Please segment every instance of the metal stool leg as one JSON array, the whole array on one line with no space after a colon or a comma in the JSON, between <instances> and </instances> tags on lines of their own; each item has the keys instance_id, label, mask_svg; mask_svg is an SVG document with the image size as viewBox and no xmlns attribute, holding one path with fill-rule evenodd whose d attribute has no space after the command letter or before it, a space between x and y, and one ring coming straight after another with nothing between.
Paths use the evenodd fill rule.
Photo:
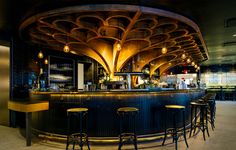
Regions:
<instances>
[{"instance_id":1,"label":"metal stool leg","mask_svg":"<svg viewBox=\"0 0 236 150\"><path fill-rule=\"evenodd\" d=\"M203 138L204 138L204 142L207 139L205 138L205 125L204 125L205 123L204 123L204 108L201 106L201 110L200 110L200 126L202 125ZM201 128L201 127L200 127Z\"/></svg>"},{"instance_id":2,"label":"metal stool leg","mask_svg":"<svg viewBox=\"0 0 236 150\"><path fill-rule=\"evenodd\" d=\"M207 108L205 108L205 111L206 115L205 113L206 119L206 130L209 138L210 136L208 128L208 121Z\"/></svg>"},{"instance_id":3,"label":"metal stool leg","mask_svg":"<svg viewBox=\"0 0 236 150\"><path fill-rule=\"evenodd\" d=\"M138 136L134 135L134 144L135 150L138 150L137 143L137 137Z\"/></svg>"},{"instance_id":4,"label":"metal stool leg","mask_svg":"<svg viewBox=\"0 0 236 150\"><path fill-rule=\"evenodd\" d=\"M88 136L86 136L86 141L88 149L89 150L90 150L90 144L89 146Z\"/></svg>"},{"instance_id":5,"label":"metal stool leg","mask_svg":"<svg viewBox=\"0 0 236 150\"><path fill-rule=\"evenodd\" d=\"M186 133L185 120L185 110L183 110L183 130L184 134L183 132L184 136L183 134L185 142L187 147L189 147L187 142Z\"/></svg>"},{"instance_id":6,"label":"metal stool leg","mask_svg":"<svg viewBox=\"0 0 236 150\"><path fill-rule=\"evenodd\" d=\"M173 116L173 123L174 127L173 132L173 138L175 142L175 149L177 150L178 148L178 136L176 122L176 115L174 112L172 116Z\"/></svg>"},{"instance_id":7,"label":"metal stool leg","mask_svg":"<svg viewBox=\"0 0 236 150\"><path fill-rule=\"evenodd\" d=\"M193 134L195 134L197 125L197 107L195 107L194 114L195 117L194 122L194 130ZM200 115L201 117L201 114Z\"/></svg>"},{"instance_id":8,"label":"metal stool leg","mask_svg":"<svg viewBox=\"0 0 236 150\"><path fill-rule=\"evenodd\" d=\"M194 107L192 105L191 107L191 113L190 118L191 116L190 121L190 126L191 124L190 129L189 137L191 137L192 132L193 128L193 111Z\"/></svg>"},{"instance_id":9,"label":"metal stool leg","mask_svg":"<svg viewBox=\"0 0 236 150\"><path fill-rule=\"evenodd\" d=\"M164 121L165 119L164 123L165 133L164 138L162 144L162 146L164 146L166 138L167 138L167 125L166 121L167 113L166 115L167 111L166 110L165 114L165 118Z\"/></svg>"}]
</instances>

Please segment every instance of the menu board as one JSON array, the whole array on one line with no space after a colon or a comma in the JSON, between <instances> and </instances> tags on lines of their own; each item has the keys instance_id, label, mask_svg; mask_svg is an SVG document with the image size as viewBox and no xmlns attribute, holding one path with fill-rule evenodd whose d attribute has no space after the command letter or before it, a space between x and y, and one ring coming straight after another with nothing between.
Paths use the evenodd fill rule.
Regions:
<instances>
[{"instance_id":1,"label":"menu board","mask_svg":"<svg viewBox=\"0 0 236 150\"><path fill-rule=\"evenodd\" d=\"M74 67L74 60L66 58L53 56L49 56L49 85L50 89L54 91L65 90L74 89L75 85Z\"/></svg>"}]
</instances>

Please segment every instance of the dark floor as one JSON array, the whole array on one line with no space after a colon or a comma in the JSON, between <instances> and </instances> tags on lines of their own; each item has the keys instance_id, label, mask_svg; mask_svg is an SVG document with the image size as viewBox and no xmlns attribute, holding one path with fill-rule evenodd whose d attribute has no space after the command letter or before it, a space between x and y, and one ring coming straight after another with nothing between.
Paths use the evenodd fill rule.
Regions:
<instances>
[{"instance_id":1,"label":"dark floor","mask_svg":"<svg viewBox=\"0 0 236 150\"><path fill-rule=\"evenodd\" d=\"M236 102L228 101L218 101L217 104L216 122L216 126L215 131L210 130L210 137L204 141L202 136L202 132L200 132L195 136L188 139L189 148L187 148L182 138L180 139L179 146L179 150L189 149L190 150L232 150L236 149L236 141L235 143L236 135ZM15 149L20 150L59 150L65 149L65 144L58 143L47 141L41 140L34 138L33 142L31 147L25 147L25 139L21 135L19 129L6 127L4 126L0 126L0 150L11 150ZM161 142L155 142L140 144L138 146L140 150L174 150L174 144L172 144L172 140L167 140L167 145L161 147ZM91 150L117 150L117 145L111 145L113 146L107 145L99 146L91 145ZM130 150L134 148L131 146L126 146L122 149Z\"/></svg>"}]
</instances>

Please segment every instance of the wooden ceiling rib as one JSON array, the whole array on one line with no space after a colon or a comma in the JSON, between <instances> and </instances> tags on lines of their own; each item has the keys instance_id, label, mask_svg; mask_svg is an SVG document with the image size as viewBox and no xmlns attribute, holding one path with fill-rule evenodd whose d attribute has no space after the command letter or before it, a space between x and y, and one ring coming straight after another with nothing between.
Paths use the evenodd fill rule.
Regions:
<instances>
[{"instance_id":1,"label":"wooden ceiling rib","mask_svg":"<svg viewBox=\"0 0 236 150\"><path fill-rule=\"evenodd\" d=\"M99 5L92 10L89 6L77 7L70 8L54 10L48 12L42 13L27 19L21 24L20 31L21 37L31 42L44 45L56 50L63 50L63 45L68 44L71 50L79 55L85 55L94 59L100 63L111 76L115 72L119 71L131 60L137 67L133 67L133 71L141 71L145 65L151 62L156 69L158 69L157 65L162 68L162 73L166 69L170 68L172 66L165 65L169 62L176 62L173 66L177 63L180 64L186 63L186 61L180 61L181 57L180 53L184 53L196 63L200 63L208 59L208 53L207 49L197 25L187 18L173 13L161 10L142 7L132 6L132 8L125 6L112 4L113 11L107 4L106 7ZM168 51L165 55L161 54L161 48L167 47ZM119 52L115 46L117 42L121 43L122 48ZM171 57L167 56L171 53Z\"/></svg>"}]
</instances>

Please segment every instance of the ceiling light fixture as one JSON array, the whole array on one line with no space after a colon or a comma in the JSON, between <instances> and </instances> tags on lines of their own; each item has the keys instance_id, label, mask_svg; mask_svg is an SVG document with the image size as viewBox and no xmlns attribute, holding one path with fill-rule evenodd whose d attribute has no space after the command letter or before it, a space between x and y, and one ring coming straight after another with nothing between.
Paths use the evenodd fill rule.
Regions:
<instances>
[{"instance_id":1,"label":"ceiling light fixture","mask_svg":"<svg viewBox=\"0 0 236 150\"><path fill-rule=\"evenodd\" d=\"M63 49L64 52L67 53L71 50L70 49L68 45L66 44Z\"/></svg>"},{"instance_id":2,"label":"ceiling light fixture","mask_svg":"<svg viewBox=\"0 0 236 150\"><path fill-rule=\"evenodd\" d=\"M41 50L38 54L38 58L42 59L44 56Z\"/></svg>"},{"instance_id":3,"label":"ceiling light fixture","mask_svg":"<svg viewBox=\"0 0 236 150\"><path fill-rule=\"evenodd\" d=\"M48 59L45 59L44 62L45 65L49 64L48 63Z\"/></svg>"},{"instance_id":4,"label":"ceiling light fixture","mask_svg":"<svg viewBox=\"0 0 236 150\"><path fill-rule=\"evenodd\" d=\"M194 60L191 64L193 67L195 64Z\"/></svg>"},{"instance_id":5,"label":"ceiling light fixture","mask_svg":"<svg viewBox=\"0 0 236 150\"><path fill-rule=\"evenodd\" d=\"M122 48L120 43L119 41L116 45L117 52L118 50L119 52Z\"/></svg>"},{"instance_id":6,"label":"ceiling light fixture","mask_svg":"<svg viewBox=\"0 0 236 150\"><path fill-rule=\"evenodd\" d=\"M66 35L66 44L64 46L63 51L66 53L70 52L70 48L68 44L68 35Z\"/></svg>"},{"instance_id":7,"label":"ceiling light fixture","mask_svg":"<svg viewBox=\"0 0 236 150\"><path fill-rule=\"evenodd\" d=\"M161 54L166 54L167 52L167 48L165 47L163 47L161 51L163 53Z\"/></svg>"},{"instance_id":8,"label":"ceiling light fixture","mask_svg":"<svg viewBox=\"0 0 236 150\"><path fill-rule=\"evenodd\" d=\"M236 37L236 33L231 36Z\"/></svg>"},{"instance_id":9,"label":"ceiling light fixture","mask_svg":"<svg viewBox=\"0 0 236 150\"><path fill-rule=\"evenodd\" d=\"M186 57L185 53L184 52L181 56L182 59L185 59Z\"/></svg>"},{"instance_id":10,"label":"ceiling light fixture","mask_svg":"<svg viewBox=\"0 0 236 150\"><path fill-rule=\"evenodd\" d=\"M200 70L200 67L198 65L197 69Z\"/></svg>"},{"instance_id":11,"label":"ceiling light fixture","mask_svg":"<svg viewBox=\"0 0 236 150\"><path fill-rule=\"evenodd\" d=\"M190 63L191 61L189 57L187 60L187 63Z\"/></svg>"}]
</instances>

